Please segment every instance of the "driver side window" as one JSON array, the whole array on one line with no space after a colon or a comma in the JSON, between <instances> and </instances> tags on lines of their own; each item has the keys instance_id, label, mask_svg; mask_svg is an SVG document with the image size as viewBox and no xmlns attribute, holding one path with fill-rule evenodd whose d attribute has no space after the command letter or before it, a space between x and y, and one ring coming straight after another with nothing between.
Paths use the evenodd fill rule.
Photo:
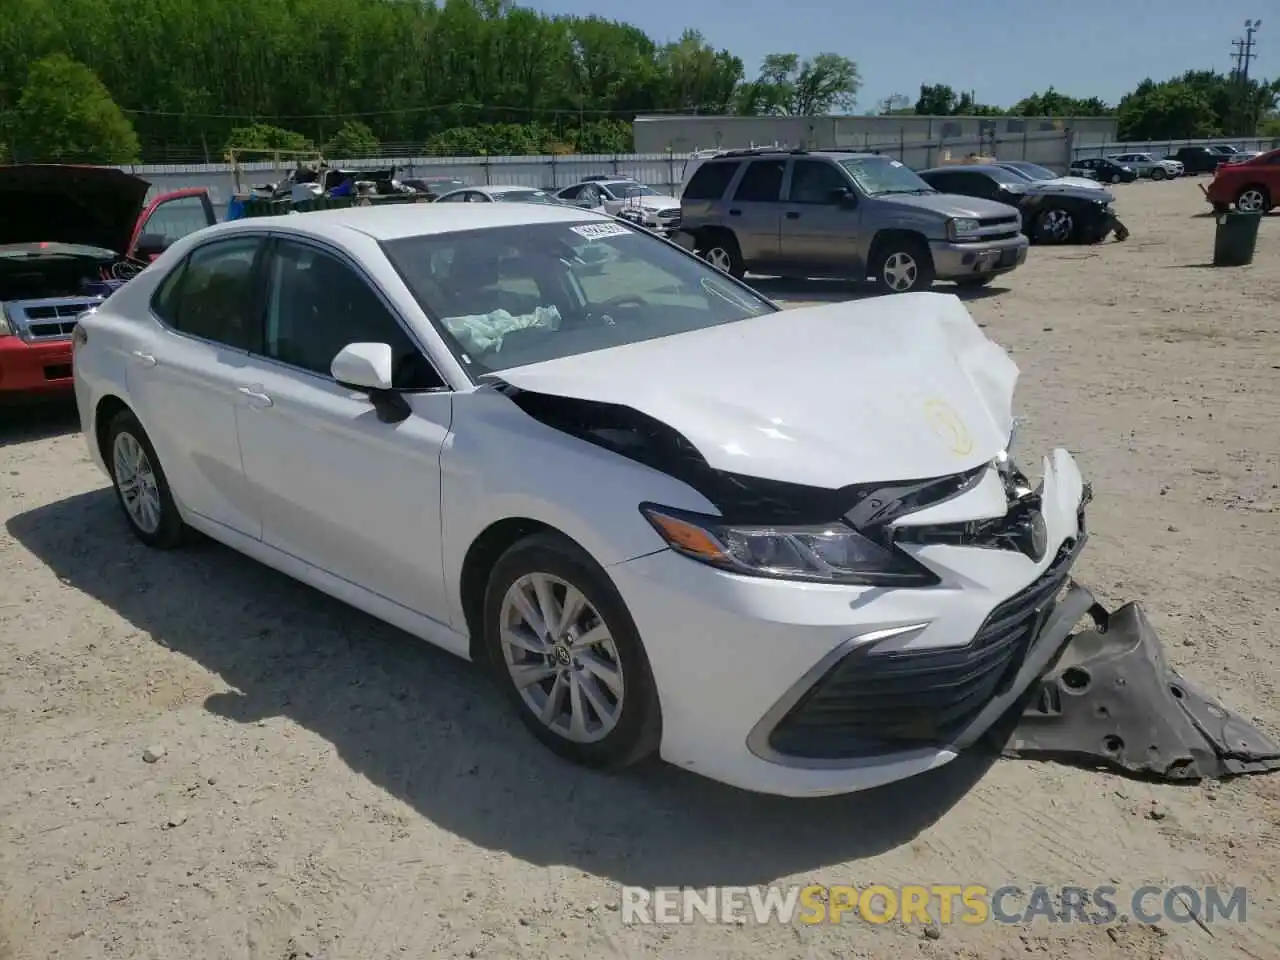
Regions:
<instances>
[{"instance_id":1,"label":"driver side window","mask_svg":"<svg viewBox=\"0 0 1280 960\"><path fill-rule=\"evenodd\" d=\"M426 389L444 386L444 382L365 279L340 258L308 245L285 240L277 241L268 269L264 356L328 378L334 356L349 344L360 342L388 343L393 349L393 386L398 389Z\"/></svg>"},{"instance_id":2,"label":"driver side window","mask_svg":"<svg viewBox=\"0 0 1280 960\"><path fill-rule=\"evenodd\" d=\"M795 160L793 168L789 202L803 204L834 205L836 190L849 189L849 185L833 165L821 161L809 160Z\"/></svg>"}]
</instances>

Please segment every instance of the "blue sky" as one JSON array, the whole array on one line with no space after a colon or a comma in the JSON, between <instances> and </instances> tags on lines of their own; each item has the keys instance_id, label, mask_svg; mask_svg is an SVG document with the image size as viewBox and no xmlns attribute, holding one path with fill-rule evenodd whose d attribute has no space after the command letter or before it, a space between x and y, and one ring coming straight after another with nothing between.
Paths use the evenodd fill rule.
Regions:
<instances>
[{"instance_id":1,"label":"blue sky","mask_svg":"<svg viewBox=\"0 0 1280 960\"><path fill-rule=\"evenodd\" d=\"M518 0L546 12L581 15L595 14L636 24L659 42L677 38L685 28L699 29L714 47L729 49L744 60L750 76L769 52L839 53L857 61L863 80L857 111L872 109L877 101L895 92L917 97L920 83L940 83L975 91L978 101L1004 106L1051 85L1075 97L1098 96L1113 104L1147 75L1161 80L1189 69L1231 69L1232 40L1242 36L1246 18L1270 19L1271 5L1257 0L1164 0L1126 3L1122 0L1067 0L1061 3L1030 0L960 0L956 3L837 0L646 0L625 3L580 0ZM1277 58L1268 55L1269 29L1280 44L1280 15L1256 34L1252 77L1272 76Z\"/></svg>"}]
</instances>

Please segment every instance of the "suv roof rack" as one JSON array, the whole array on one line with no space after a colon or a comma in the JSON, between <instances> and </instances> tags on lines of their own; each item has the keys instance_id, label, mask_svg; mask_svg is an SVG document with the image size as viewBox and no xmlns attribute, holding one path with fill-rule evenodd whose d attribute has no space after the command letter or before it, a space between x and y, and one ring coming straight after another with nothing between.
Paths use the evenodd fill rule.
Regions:
<instances>
[{"instance_id":1,"label":"suv roof rack","mask_svg":"<svg viewBox=\"0 0 1280 960\"><path fill-rule=\"evenodd\" d=\"M780 147L754 147L723 150L716 155L705 159L712 160L733 157L769 155L803 155L837 153L846 154L860 154L873 155L876 151L856 148L822 148L812 149Z\"/></svg>"}]
</instances>

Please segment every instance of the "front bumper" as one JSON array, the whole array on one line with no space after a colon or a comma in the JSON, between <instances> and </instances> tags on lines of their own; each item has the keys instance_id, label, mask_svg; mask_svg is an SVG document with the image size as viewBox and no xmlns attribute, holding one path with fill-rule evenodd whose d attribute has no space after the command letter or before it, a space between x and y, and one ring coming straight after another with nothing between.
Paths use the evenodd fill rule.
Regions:
<instances>
[{"instance_id":1,"label":"front bumper","mask_svg":"<svg viewBox=\"0 0 1280 960\"><path fill-rule=\"evenodd\" d=\"M993 241L962 242L930 241L930 248L937 278L941 280L953 280L979 276L992 276L1010 272L1025 262L1030 242L1024 234Z\"/></svg>"},{"instance_id":2,"label":"front bumper","mask_svg":"<svg viewBox=\"0 0 1280 960\"><path fill-rule=\"evenodd\" d=\"M68 394L73 388L72 361L72 346L69 339L29 343L14 335L0 336L0 395L9 398L24 395Z\"/></svg>"},{"instance_id":3,"label":"front bumper","mask_svg":"<svg viewBox=\"0 0 1280 960\"><path fill-rule=\"evenodd\" d=\"M1053 567L1063 545L1081 539L1080 514L1084 484L1072 457L1061 449L1045 460L1043 506L1049 549L1039 564L1017 551L936 544L911 549L944 578L939 587L889 590L774 581L725 573L665 551L611 566L610 572L644 639L659 694L663 718L662 757L678 766L748 790L790 796L814 796L858 791L906 778L948 762L983 733L1046 670L1093 599L1078 586L1053 608L1043 580L1049 572L1065 587L1069 564ZM904 735L902 720L921 684L876 711L862 710L855 735L835 744L830 722L807 738L784 722L802 701L813 701L820 682L849 657L888 657L912 664L984 655L972 642L980 633L991 639L998 610L1020 597L1037 615L1001 643L1002 666L995 681L966 700L954 723L925 731L923 736ZM880 684L885 683L884 664L876 664ZM828 721L840 711L823 704ZM804 721L812 727L816 712Z\"/></svg>"}]
</instances>

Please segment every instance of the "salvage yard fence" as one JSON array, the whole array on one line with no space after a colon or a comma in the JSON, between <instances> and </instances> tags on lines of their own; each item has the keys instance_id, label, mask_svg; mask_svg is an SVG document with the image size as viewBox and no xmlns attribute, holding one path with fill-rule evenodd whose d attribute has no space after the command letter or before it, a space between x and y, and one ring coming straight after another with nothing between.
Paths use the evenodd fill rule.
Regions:
<instances>
[{"instance_id":1,"label":"salvage yard fence","mask_svg":"<svg viewBox=\"0 0 1280 960\"><path fill-rule=\"evenodd\" d=\"M352 170L394 168L401 179L443 177L456 178L472 184L508 184L559 190L592 175L630 177L663 192L678 193L689 153L657 153L653 154L625 154L463 157L387 156L347 160L329 157L329 162ZM915 169L925 169L950 159L959 160L972 153L1000 156L1004 160L1029 160L1064 174L1072 159L1132 152L1150 152L1162 156L1182 146L1227 142L1243 149L1270 150L1277 144L1271 140L1242 140L1075 143L1067 132L1050 131L1003 136L976 136L928 143L899 139L850 143L843 148L872 152L896 159ZM229 164L186 163L129 165L119 167L151 182L150 196L185 187L207 187L221 216L235 190L235 177ZM243 185L279 181L289 170L285 160L278 165L270 162L240 164Z\"/></svg>"}]
</instances>

